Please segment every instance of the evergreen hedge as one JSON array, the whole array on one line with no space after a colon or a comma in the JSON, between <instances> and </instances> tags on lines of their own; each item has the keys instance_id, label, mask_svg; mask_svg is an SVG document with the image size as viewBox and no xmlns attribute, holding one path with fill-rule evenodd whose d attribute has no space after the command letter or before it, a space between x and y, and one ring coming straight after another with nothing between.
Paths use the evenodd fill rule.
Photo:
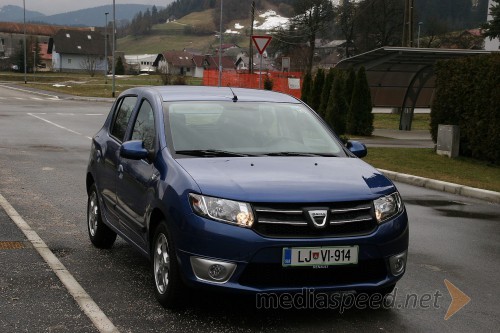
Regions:
<instances>
[{"instance_id":1,"label":"evergreen hedge","mask_svg":"<svg viewBox=\"0 0 500 333\"><path fill-rule=\"evenodd\" d=\"M431 112L431 133L433 140L437 142L438 124L458 125L460 129L460 154L478 159L500 164L500 54L492 54L438 62L436 66L436 90Z\"/></svg>"}]
</instances>

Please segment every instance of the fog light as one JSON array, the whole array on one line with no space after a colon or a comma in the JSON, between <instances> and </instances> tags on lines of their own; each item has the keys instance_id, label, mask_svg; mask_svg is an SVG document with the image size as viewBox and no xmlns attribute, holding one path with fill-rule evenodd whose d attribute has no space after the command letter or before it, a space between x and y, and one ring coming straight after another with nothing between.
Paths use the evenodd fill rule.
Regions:
<instances>
[{"instance_id":1,"label":"fog light","mask_svg":"<svg viewBox=\"0 0 500 333\"><path fill-rule=\"evenodd\" d=\"M226 262L207 259L193 256L190 260L193 271L197 279L210 282L217 283L226 283L230 278L234 272L237 266L236 264Z\"/></svg>"},{"instance_id":2,"label":"fog light","mask_svg":"<svg viewBox=\"0 0 500 333\"><path fill-rule=\"evenodd\" d=\"M406 251L402 253L389 258L390 267L392 275L397 276L401 275L405 270L407 258L407 253Z\"/></svg>"},{"instance_id":3,"label":"fog light","mask_svg":"<svg viewBox=\"0 0 500 333\"><path fill-rule=\"evenodd\" d=\"M226 275L226 271L225 267L219 264L214 264L209 267L208 272L209 276L213 279L219 281L223 279Z\"/></svg>"}]
</instances>

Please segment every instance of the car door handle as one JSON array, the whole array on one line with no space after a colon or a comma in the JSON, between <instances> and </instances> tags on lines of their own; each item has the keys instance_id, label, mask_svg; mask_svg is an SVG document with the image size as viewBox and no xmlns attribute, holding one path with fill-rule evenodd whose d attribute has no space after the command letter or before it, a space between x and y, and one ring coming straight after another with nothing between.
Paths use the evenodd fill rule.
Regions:
<instances>
[{"instance_id":1,"label":"car door handle","mask_svg":"<svg viewBox=\"0 0 500 333\"><path fill-rule=\"evenodd\" d=\"M119 179L123 179L123 169L124 171L123 165L120 164L118 167L118 175Z\"/></svg>"}]
</instances>

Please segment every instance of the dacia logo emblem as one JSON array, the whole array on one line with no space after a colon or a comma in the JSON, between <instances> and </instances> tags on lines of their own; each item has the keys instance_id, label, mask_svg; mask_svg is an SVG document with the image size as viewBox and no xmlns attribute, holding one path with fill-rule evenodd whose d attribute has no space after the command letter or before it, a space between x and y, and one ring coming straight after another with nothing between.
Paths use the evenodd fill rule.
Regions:
<instances>
[{"instance_id":1,"label":"dacia logo emblem","mask_svg":"<svg viewBox=\"0 0 500 333\"><path fill-rule=\"evenodd\" d=\"M315 229L323 229L327 227L329 220L329 210L327 209L311 209L307 211L309 225Z\"/></svg>"}]
</instances>

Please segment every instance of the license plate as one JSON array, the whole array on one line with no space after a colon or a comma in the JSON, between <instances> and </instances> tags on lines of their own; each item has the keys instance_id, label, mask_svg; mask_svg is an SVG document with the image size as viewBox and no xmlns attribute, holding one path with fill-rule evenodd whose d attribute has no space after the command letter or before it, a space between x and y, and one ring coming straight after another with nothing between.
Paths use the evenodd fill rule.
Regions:
<instances>
[{"instance_id":1,"label":"license plate","mask_svg":"<svg viewBox=\"0 0 500 333\"><path fill-rule=\"evenodd\" d=\"M315 266L338 265L358 264L358 246L343 246L341 247L316 247L294 248L283 248L282 264L284 267L291 266Z\"/></svg>"}]
</instances>

